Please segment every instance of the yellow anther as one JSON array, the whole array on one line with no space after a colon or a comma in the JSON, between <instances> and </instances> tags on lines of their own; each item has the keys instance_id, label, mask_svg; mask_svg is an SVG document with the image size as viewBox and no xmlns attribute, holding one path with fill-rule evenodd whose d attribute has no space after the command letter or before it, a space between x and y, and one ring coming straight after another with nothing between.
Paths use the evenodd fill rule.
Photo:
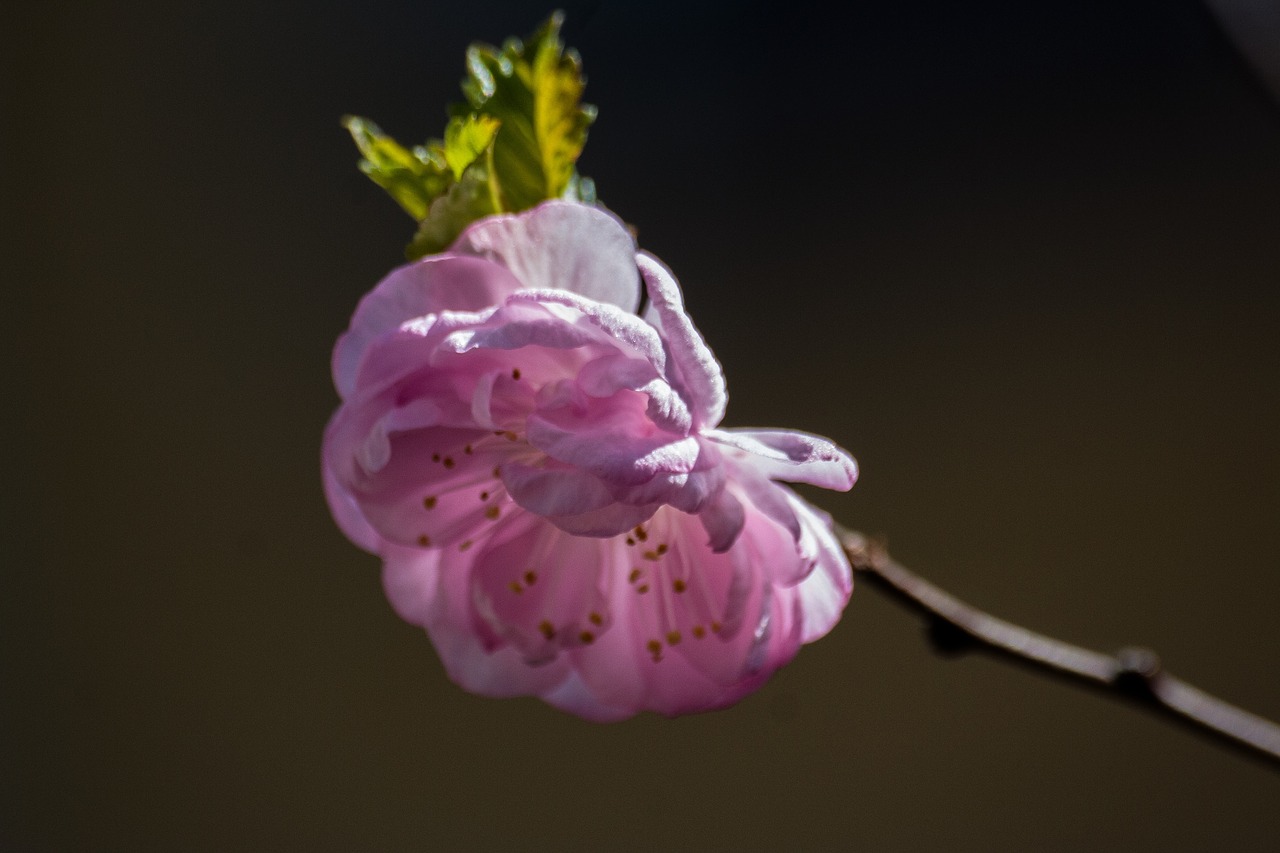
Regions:
<instances>
[{"instance_id":1,"label":"yellow anther","mask_svg":"<svg viewBox=\"0 0 1280 853\"><path fill-rule=\"evenodd\" d=\"M530 570L524 574L524 580L528 585L532 585L537 582L538 576L534 571Z\"/></svg>"},{"instance_id":2,"label":"yellow anther","mask_svg":"<svg viewBox=\"0 0 1280 853\"><path fill-rule=\"evenodd\" d=\"M705 629L702 625L698 625L693 627L692 632L695 638L700 639L704 638L706 633Z\"/></svg>"},{"instance_id":3,"label":"yellow anther","mask_svg":"<svg viewBox=\"0 0 1280 853\"><path fill-rule=\"evenodd\" d=\"M595 636L591 631L584 631L580 633L579 638L584 644L590 644L594 642Z\"/></svg>"},{"instance_id":4,"label":"yellow anther","mask_svg":"<svg viewBox=\"0 0 1280 853\"><path fill-rule=\"evenodd\" d=\"M710 628L711 632L715 633L719 633L722 627L721 623L714 621L710 623Z\"/></svg>"},{"instance_id":5,"label":"yellow anther","mask_svg":"<svg viewBox=\"0 0 1280 853\"><path fill-rule=\"evenodd\" d=\"M638 568L633 568L628 577L628 583L635 583L640 577L642 573L641 569L637 567Z\"/></svg>"},{"instance_id":6,"label":"yellow anther","mask_svg":"<svg viewBox=\"0 0 1280 853\"><path fill-rule=\"evenodd\" d=\"M661 660L662 650L662 645L660 641L656 639L651 639L646 645L647 650L649 651L655 661Z\"/></svg>"},{"instance_id":7,"label":"yellow anther","mask_svg":"<svg viewBox=\"0 0 1280 853\"><path fill-rule=\"evenodd\" d=\"M496 520L499 516L501 511L499 506L493 505L487 508L484 515L491 520Z\"/></svg>"},{"instance_id":8,"label":"yellow anther","mask_svg":"<svg viewBox=\"0 0 1280 853\"><path fill-rule=\"evenodd\" d=\"M593 624L600 627L603 623L603 617L599 613L595 612L591 612L588 617L589 621Z\"/></svg>"},{"instance_id":9,"label":"yellow anther","mask_svg":"<svg viewBox=\"0 0 1280 853\"><path fill-rule=\"evenodd\" d=\"M545 639L552 640L555 634L555 629L551 622L546 620L543 620L538 627Z\"/></svg>"},{"instance_id":10,"label":"yellow anther","mask_svg":"<svg viewBox=\"0 0 1280 853\"><path fill-rule=\"evenodd\" d=\"M634 530L635 538L641 542L647 541L647 533L642 526L637 526Z\"/></svg>"},{"instance_id":11,"label":"yellow anther","mask_svg":"<svg viewBox=\"0 0 1280 853\"><path fill-rule=\"evenodd\" d=\"M675 579L673 582L673 588L676 593L682 593L686 591L687 585L683 579Z\"/></svg>"},{"instance_id":12,"label":"yellow anther","mask_svg":"<svg viewBox=\"0 0 1280 853\"><path fill-rule=\"evenodd\" d=\"M455 467L455 462L452 457L445 457L443 460L443 464L446 469L451 469Z\"/></svg>"},{"instance_id":13,"label":"yellow anther","mask_svg":"<svg viewBox=\"0 0 1280 853\"><path fill-rule=\"evenodd\" d=\"M669 631L666 636L667 642L672 646L678 645L681 641L682 637L680 632L677 630Z\"/></svg>"},{"instance_id":14,"label":"yellow anther","mask_svg":"<svg viewBox=\"0 0 1280 853\"><path fill-rule=\"evenodd\" d=\"M436 496L429 496L424 498L423 505L426 510L431 510L436 507L438 500Z\"/></svg>"},{"instance_id":15,"label":"yellow anther","mask_svg":"<svg viewBox=\"0 0 1280 853\"><path fill-rule=\"evenodd\" d=\"M518 594L522 593L524 588L518 581L512 581L507 585L511 592Z\"/></svg>"},{"instance_id":16,"label":"yellow anther","mask_svg":"<svg viewBox=\"0 0 1280 853\"><path fill-rule=\"evenodd\" d=\"M459 551L464 552L473 546L473 541L468 539L462 542L459 546Z\"/></svg>"},{"instance_id":17,"label":"yellow anther","mask_svg":"<svg viewBox=\"0 0 1280 853\"><path fill-rule=\"evenodd\" d=\"M660 556L668 552L668 547L666 543L662 543L657 546L656 553Z\"/></svg>"},{"instance_id":18,"label":"yellow anther","mask_svg":"<svg viewBox=\"0 0 1280 853\"><path fill-rule=\"evenodd\" d=\"M428 534L420 534L417 540L418 544L423 547L429 547L431 544L431 540Z\"/></svg>"},{"instance_id":19,"label":"yellow anther","mask_svg":"<svg viewBox=\"0 0 1280 853\"><path fill-rule=\"evenodd\" d=\"M660 554L655 550L644 551L642 556L646 559L652 561L656 561L660 559Z\"/></svg>"},{"instance_id":20,"label":"yellow anther","mask_svg":"<svg viewBox=\"0 0 1280 853\"><path fill-rule=\"evenodd\" d=\"M651 587L647 584L643 584L636 589L639 594L644 594L648 592Z\"/></svg>"}]
</instances>

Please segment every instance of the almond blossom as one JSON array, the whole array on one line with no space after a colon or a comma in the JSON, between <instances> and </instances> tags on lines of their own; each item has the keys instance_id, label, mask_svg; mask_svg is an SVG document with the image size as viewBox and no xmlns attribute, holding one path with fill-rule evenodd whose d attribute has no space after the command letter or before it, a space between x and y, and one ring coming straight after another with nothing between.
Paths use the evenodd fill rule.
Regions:
<instances>
[{"instance_id":1,"label":"almond blossom","mask_svg":"<svg viewBox=\"0 0 1280 853\"><path fill-rule=\"evenodd\" d=\"M451 678L467 690L489 696L532 695L590 720L618 720L646 709L673 715L724 707L741 699L837 622L852 588L851 570L825 516L777 480L848 490L857 476L853 459L826 439L788 430L720 429L727 399L723 372L686 313L676 279L655 257L637 250L628 229L602 209L553 200L521 214L488 217L471 225L447 252L398 268L365 297L335 348L332 372L342 403L326 430L323 457L326 492L334 517L351 541L382 558L384 587L398 614L427 630Z\"/></svg>"}]
</instances>

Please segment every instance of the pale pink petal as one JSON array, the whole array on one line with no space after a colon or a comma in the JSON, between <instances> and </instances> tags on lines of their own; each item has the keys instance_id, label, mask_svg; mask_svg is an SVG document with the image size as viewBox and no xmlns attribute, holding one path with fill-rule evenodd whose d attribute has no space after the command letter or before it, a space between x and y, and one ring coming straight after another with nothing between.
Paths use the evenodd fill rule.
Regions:
<instances>
[{"instance_id":1,"label":"pale pink petal","mask_svg":"<svg viewBox=\"0 0 1280 853\"><path fill-rule=\"evenodd\" d=\"M528 663L538 666L558 657L562 650L591 644L610 626L611 616L601 579L603 545L599 540L568 535L537 517L516 535L494 537L482 549L472 563L472 606L494 635L519 649Z\"/></svg>"},{"instance_id":2,"label":"pale pink petal","mask_svg":"<svg viewBox=\"0 0 1280 853\"><path fill-rule=\"evenodd\" d=\"M550 516L546 519L566 532L574 535L588 537L607 537L614 536L648 520L661 505L657 503L642 505L634 505L615 502L602 508L578 514Z\"/></svg>"},{"instance_id":3,"label":"pale pink petal","mask_svg":"<svg viewBox=\"0 0 1280 853\"><path fill-rule=\"evenodd\" d=\"M377 472L366 472L343 484L356 501L366 519L383 538L408 546L446 546L475 537L501 515L505 492L496 470L505 458L494 449L503 447L491 434L472 430L420 429L390 436L391 461Z\"/></svg>"},{"instance_id":4,"label":"pale pink petal","mask_svg":"<svg viewBox=\"0 0 1280 853\"><path fill-rule=\"evenodd\" d=\"M670 353L667 372L671 384L680 390L693 413L695 427L715 427L724 416L727 399L725 380L720 365L685 311L678 285L668 269L652 256L640 252L636 260L645 281L650 301L646 316L659 328Z\"/></svg>"},{"instance_id":5,"label":"pale pink petal","mask_svg":"<svg viewBox=\"0 0 1280 853\"><path fill-rule=\"evenodd\" d=\"M645 482L660 472L686 473L694 469L701 451L697 439L656 429L647 416L647 401L641 393L621 391L609 398L588 397L574 405L540 409L528 418L527 437L530 444L557 460L581 467L608 482L623 485L634 485Z\"/></svg>"},{"instance_id":6,"label":"pale pink petal","mask_svg":"<svg viewBox=\"0 0 1280 853\"><path fill-rule=\"evenodd\" d=\"M583 321L597 328L610 340L626 346L622 351L604 356L618 359L611 363L622 371L609 382L615 389L626 388L645 392L648 396L647 415L659 428L678 433L687 433L692 427L692 417L687 401L663 378L667 367L666 345L655 328L634 315L623 312L611 305L594 303L569 292L523 292L512 297L511 302L534 301L546 305L558 304L574 310ZM602 371L599 367L586 370L578 379L598 391L583 389L595 396L608 396L604 392L605 383L601 376ZM633 354L651 364L652 373L627 361Z\"/></svg>"},{"instance_id":7,"label":"pale pink petal","mask_svg":"<svg viewBox=\"0 0 1280 853\"><path fill-rule=\"evenodd\" d=\"M634 261L635 242L623 224L601 209L573 203L549 201L525 213L486 217L468 227L450 249L451 253L477 256L492 260L511 270L526 287L572 291L599 302L615 305L628 312L634 312L639 300L639 281Z\"/></svg>"},{"instance_id":8,"label":"pale pink petal","mask_svg":"<svg viewBox=\"0 0 1280 853\"><path fill-rule=\"evenodd\" d=\"M538 468L515 462L502 466L502 479L513 499L525 509L543 516L577 515L599 509L614 503L614 497L600 479L576 467L561 465Z\"/></svg>"},{"instance_id":9,"label":"pale pink petal","mask_svg":"<svg viewBox=\"0 0 1280 853\"><path fill-rule=\"evenodd\" d=\"M383 587L390 603L400 617L410 623L425 627L430 619L440 594L439 569L442 553L437 550L412 549L389 544L385 549L382 574Z\"/></svg>"},{"instance_id":10,"label":"pale pink petal","mask_svg":"<svg viewBox=\"0 0 1280 853\"><path fill-rule=\"evenodd\" d=\"M745 510L742 502L726 489L722 489L711 504L699 514L699 518L709 538L708 545L714 553L721 553L733 545L744 527L745 521Z\"/></svg>"},{"instance_id":11,"label":"pale pink petal","mask_svg":"<svg viewBox=\"0 0 1280 853\"><path fill-rule=\"evenodd\" d=\"M559 686L542 694L541 698L549 704L559 709L576 715L589 721L601 723L620 721L634 716L637 710L634 706L625 705L621 706L610 705L603 702L589 689L578 671L571 671L568 677Z\"/></svg>"},{"instance_id":12,"label":"pale pink petal","mask_svg":"<svg viewBox=\"0 0 1280 853\"><path fill-rule=\"evenodd\" d=\"M354 391L355 378L366 349L371 342L411 319L445 311L477 311L494 305L521 286L520 282L501 266L475 258L443 255L424 259L393 271L362 299L353 316L349 330L340 337L334 350L332 366L335 386L344 399Z\"/></svg>"},{"instance_id":13,"label":"pale pink petal","mask_svg":"<svg viewBox=\"0 0 1280 853\"><path fill-rule=\"evenodd\" d=\"M787 498L788 490L771 480L759 471L748 461L733 460L735 485L752 505L766 516L783 527L791 536L793 545L800 540L802 532L801 523Z\"/></svg>"},{"instance_id":14,"label":"pale pink petal","mask_svg":"<svg viewBox=\"0 0 1280 853\"><path fill-rule=\"evenodd\" d=\"M329 465L326 462L323 466L323 481L325 497L335 521L351 542L366 551L377 554L381 551L382 539L364 517L352 495L339 485Z\"/></svg>"},{"instance_id":15,"label":"pale pink petal","mask_svg":"<svg viewBox=\"0 0 1280 853\"><path fill-rule=\"evenodd\" d=\"M543 306L558 305L572 310L569 318L581 320L600 331L604 338L626 346L653 364L657 373L662 373L666 366L666 355L661 336L653 326L633 314L610 304L597 302L574 293L554 290L527 290L511 296L508 300L508 304L532 303Z\"/></svg>"},{"instance_id":16,"label":"pale pink petal","mask_svg":"<svg viewBox=\"0 0 1280 853\"><path fill-rule=\"evenodd\" d=\"M799 609L802 614L801 642L809 644L827 634L839 620L852 592L853 578L849 563L832 530L829 518L793 494L788 494L789 498L805 529L814 537L816 566L796 588L799 599Z\"/></svg>"},{"instance_id":17,"label":"pale pink petal","mask_svg":"<svg viewBox=\"0 0 1280 853\"><path fill-rule=\"evenodd\" d=\"M848 453L826 439L793 430L730 429L708 431L707 438L742 451L747 455L742 460L767 477L792 482L800 482L844 492L851 488L857 477L856 463Z\"/></svg>"}]
</instances>

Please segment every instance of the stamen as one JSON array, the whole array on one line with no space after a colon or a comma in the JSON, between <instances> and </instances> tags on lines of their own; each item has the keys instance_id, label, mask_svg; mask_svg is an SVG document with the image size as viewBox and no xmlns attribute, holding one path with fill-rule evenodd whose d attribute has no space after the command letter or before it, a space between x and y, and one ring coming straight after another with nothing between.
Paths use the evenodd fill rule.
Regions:
<instances>
[{"instance_id":1,"label":"stamen","mask_svg":"<svg viewBox=\"0 0 1280 853\"><path fill-rule=\"evenodd\" d=\"M603 623L603 617L599 613L595 612L591 612L588 617L589 621L593 624L600 627Z\"/></svg>"},{"instance_id":2,"label":"stamen","mask_svg":"<svg viewBox=\"0 0 1280 853\"><path fill-rule=\"evenodd\" d=\"M527 584L531 586L536 583L538 578L537 574L534 571L530 570L525 572L524 579Z\"/></svg>"},{"instance_id":3,"label":"stamen","mask_svg":"<svg viewBox=\"0 0 1280 853\"><path fill-rule=\"evenodd\" d=\"M508 587L513 593L518 594L522 594L524 587L517 581L512 581L508 585Z\"/></svg>"},{"instance_id":4,"label":"stamen","mask_svg":"<svg viewBox=\"0 0 1280 853\"><path fill-rule=\"evenodd\" d=\"M429 535L425 534L420 534L417 540L418 544L423 547L428 547L432 544Z\"/></svg>"},{"instance_id":5,"label":"stamen","mask_svg":"<svg viewBox=\"0 0 1280 853\"><path fill-rule=\"evenodd\" d=\"M642 573L641 569L637 567L638 568L633 568L628 577L628 582L634 584L640 577Z\"/></svg>"},{"instance_id":6,"label":"stamen","mask_svg":"<svg viewBox=\"0 0 1280 853\"><path fill-rule=\"evenodd\" d=\"M595 637L593 633L589 631L584 631L580 633L579 638L584 644L590 644L594 642Z\"/></svg>"},{"instance_id":7,"label":"stamen","mask_svg":"<svg viewBox=\"0 0 1280 853\"><path fill-rule=\"evenodd\" d=\"M423 505L426 510L431 510L436 507L438 500L436 496L429 496L424 498Z\"/></svg>"},{"instance_id":8,"label":"stamen","mask_svg":"<svg viewBox=\"0 0 1280 853\"><path fill-rule=\"evenodd\" d=\"M521 371L517 368L513 369L511 375L513 380L517 380L518 381L521 377Z\"/></svg>"},{"instance_id":9,"label":"stamen","mask_svg":"<svg viewBox=\"0 0 1280 853\"><path fill-rule=\"evenodd\" d=\"M538 627L545 639L550 640L554 638L555 634L555 629L551 622L547 620L543 620Z\"/></svg>"},{"instance_id":10,"label":"stamen","mask_svg":"<svg viewBox=\"0 0 1280 853\"><path fill-rule=\"evenodd\" d=\"M485 511L485 516L491 520L497 520L501 511L499 506L495 505L491 505Z\"/></svg>"}]
</instances>

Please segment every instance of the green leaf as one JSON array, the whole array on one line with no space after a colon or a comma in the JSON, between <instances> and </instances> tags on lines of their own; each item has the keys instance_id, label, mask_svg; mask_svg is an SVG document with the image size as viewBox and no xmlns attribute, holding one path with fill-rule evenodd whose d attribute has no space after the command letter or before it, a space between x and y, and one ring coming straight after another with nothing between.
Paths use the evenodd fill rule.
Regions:
<instances>
[{"instance_id":1,"label":"green leaf","mask_svg":"<svg viewBox=\"0 0 1280 853\"><path fill-rule=\"evenodd\" d=\"M483 217L501 212L496 202L490 171L492 152L491 146L483 158L473 163L463 174L460 180L450 186L447 192L433 201L413 240L406 249L406 257L411 260L442 251L450 246L466 226Z\"/></svg>"},{"instance_id":2,"label":"green leaf","mask_svg":"<svg viewBox=\"0 0 1280 853\"><path fill-rule=\"evenodd\" d=\"M500 126L500 121L488 115L478 114L471 114L466 116L456 116L450 121L445 130L444 147L444 156L456 180L460 180L465 170L489 149Z\"/></svg>"},{"instance_id":3,"label":"green leaf","mask_svg":"<svg viewBox=\"0 0 1280 853\"><path fill-rule=\"evenodd\" d=\"M405 252L411 259L446 249L466 226L485 215L526 210L548 199L566 198L588 204L596 203L594 183L578 174L575 168L596 109L580 102L585 83L579 58L560 41L563 13L555 13L526 43L511 38L500 48L472 44L466 53L467 77L461 86L468 103L454 106L442 141L428 141L427 145L406 149L365 118L347 117L343 121L363 156L359 167L420 223L417 234Z\"/></svg>"},{"instance_id":4,"label":"green leaf","mask_svg":"<svg viewBox=\"0 0 1280 853\"><path fill-rule=\"evenodd\" d=\"M387 192L414 218L420 220L427 216L432 201L445 192L454 179L443 150L438 146L418 146L411 150L405 148L384 133L372 121L354 116L348 116L343 119L343 126L350 132L363 158L359 164L360 169Z\"/></svg>"},{"instance_id":5,"label":"green leaf","mask_svg":"<svg viewBox=\"0 0 1280 853\"><path fill-rule=\"evenodd\" d=\"M501 202L505 210L518 211L527 209L545 200L563 197L570 188L575 172L575 163L585 143L588 127L595 117L595 108L579 103L585 83L577 54L566 50L559 37L564 15L556 13L530 38L527 45L513 38L500 49L485 45L473 45L467 52L468 77L461 86L473 111L493 117L501 122L494 144L494 176L501 189Z\"/></svg>"}]
</instances>

